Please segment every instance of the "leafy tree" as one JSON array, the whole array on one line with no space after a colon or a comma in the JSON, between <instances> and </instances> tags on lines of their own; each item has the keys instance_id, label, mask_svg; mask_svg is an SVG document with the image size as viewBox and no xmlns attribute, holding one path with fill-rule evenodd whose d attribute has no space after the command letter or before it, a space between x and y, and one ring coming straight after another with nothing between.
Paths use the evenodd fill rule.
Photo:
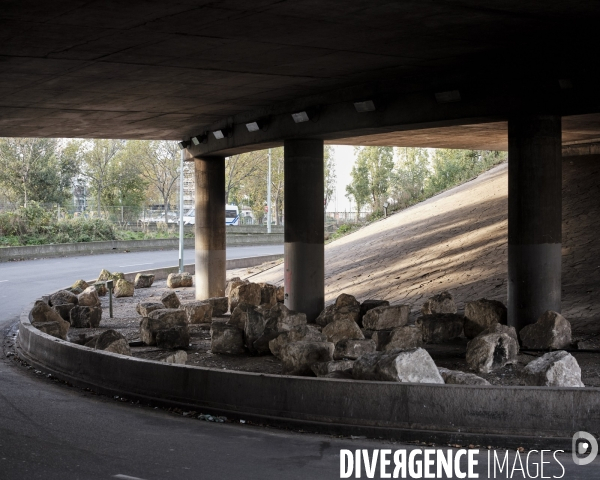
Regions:
<instances>
[{"instance_id":1,"label":"leafy tree","mask_svg":"<svg viewBox=\"0 0 600 480\"><path fill-rule=\"evenodd\" d=\"M365 205L370 205L373 211L380 210L383 203L387 198L391 183L394 166L392 147L358 147L354 150L358 157L351 171L352 182L346 188L347 192L347 196L352 196L357 204L357 210L360 211Z\"/></svg>"},{"instance_id":2,"label":"leafy tree","mask_svg":"<svg viewBox=\"0 0 600 480\"><path fill-rule=\"evenodd\" d=\"M325 200L324 204L326 209L332 198L335 191L337 178L336 176L335 165L334 150L332 146L328 145L324 147L324 183L325 193L324 191Z\"/></svg>"},{"instance_id":3,"label":"leafy tree","mask_svg":"<svg viewBox=\"0 0 600 480\"><path fill-rule=\"evenodd\" d=\"M112 164L125 147L125 142L122 140L99 140L96 139L85 141L82 146L83 150L82 155L82 175L88 179L97 198L97 212L99 217L101 213L101 201L104 190L110 185L111 181L110 177Z\"/></svg>"},{"instance_id":4,"label":"leafy tree","mask_svg":"<svg viewBox=\"0 0 600 480\"><path fill-rule=\"evenodd\" d=\"M164 206L165 222L168 222L169 206L174 194L177 190L179 177L180 157L181 153L176 142L162 141L137 141L128 143L128 155L131 156L131 161L139 163L139 171L142 177L146 180L146 184L151 186L159 194Z\"/></svg>"},{"instance_id":5,"label":"leafy tree","mask_svg":"<svg viewBox=\"0 0 600 480\"><path fill-rule=\"evenodd\" d=\"M397 204L402 208L412 204L419 199L422 198L427 180L430 174L429 165L429 157L427 149L421 148L398 148L396 151L398 160L397 161L393 176L392 195Z\"/></svg>"},{"instance_id":6,"label":"leafy tree","mask_svg":"<svg viewBox=\"0 0 600 480\"><path fill-rule=\"evenodd\" d=\"M2 171L0 178L0 185L8 199L15 203L21 203L26 206L29 201L36 201L42 203L63 203L69 198L72 179L76 174L78 167L76 158L71 155L72 151L68 146L63 150L56 139L36 138L2 138L0 142L0 167Z\"/></svg>"}]
</instances>

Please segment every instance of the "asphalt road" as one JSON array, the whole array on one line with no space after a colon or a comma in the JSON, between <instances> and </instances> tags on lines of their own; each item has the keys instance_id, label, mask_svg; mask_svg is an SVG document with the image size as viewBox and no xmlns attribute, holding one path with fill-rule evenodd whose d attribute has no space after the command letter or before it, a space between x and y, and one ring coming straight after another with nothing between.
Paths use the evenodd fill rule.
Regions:
<instances>
[{"instance_id":1,"label":"asphalt road","mask_svg":"<svg viewBox=\"0 0 600 480\"><path fill-rule=\"evenodd\" d=\"M285 431L236 423L217 424L175 414L167 411L94 394L62 383L15 360L13 355L17 316L22 308L34 298L75 277L92 278L100 269L119 270L173 265L177 258L176 252L142 252L134 253L29 261L0 265L0 301L0 479L143 479L147 480L178 479L340 479L340 450L366 449L371 455L377 449L410 450L418 447L361 438L347 439ZM570 453L557 455L565 470L547 453L544 476L571 479L596 479L600 472L599 460L586 467L573 466ZM510 478L504 473L488 474L487 448L474 457L480 463L472 468L481 478ZM277 247L244 247L228 253L229 257L251 255L249 248L257 254L277 253ZM540 461L539 454L533 454L530 463L531 479ZM363 465L361 478L381 478L379 464L373 477L368 476ZM515 452L510 452L508 464L512 467L515 462ZM466 457L461 457L461 471L467 472ZM512 478L527 478L517 469ZM403 478L419 478L410 474ZM506 453L498 450L501 459ZM387 471L393 473L394 463ZM441 476L428 478L459 478Z\"/></svg>"}]
</instances>

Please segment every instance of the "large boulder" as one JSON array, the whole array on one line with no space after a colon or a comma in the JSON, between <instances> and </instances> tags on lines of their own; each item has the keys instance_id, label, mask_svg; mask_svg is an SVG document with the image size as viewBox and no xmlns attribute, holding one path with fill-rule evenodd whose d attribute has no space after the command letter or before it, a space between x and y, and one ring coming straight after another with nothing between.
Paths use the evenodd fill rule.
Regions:
<instances>
[{"instance_id":1,"label":"large boulder","mask_svg":"<svg viewBox=\"0 0 600 480\"><path fill-rule=\"evenodd\" d=\"M240 285L239 285L231 290L229 298L229 308L231 312L236 308L239 303L245 303L251 305L257 306L261 304L261 288L259 284L253 283L245 283Z\"/></svg>"},{"instance_id":2,"label":"large boulder","mask_svg":"<svg viewBox=\"0 0 600 480\"><path fill-rule=\"evenodd\" d=\"M105 296L108 291L105 280L101 282L95 282L93 285L97 292L98 296Z\"/></svg>"},{"instance_id":3,"label":"large boulder","mask_svg":"<svg viewBox=\"0 0 600 480\"><path fill-rule=\"evenodd\" d=\"M369 339L357 340L351 339L344 340L341 340L335 344L334 355L334 360L350 359L354 360L365 354L375 352L376 348L375 340Z\"/></svg>"},{"instance_id":4,"label":"large boulder","mask_svg":"<svg viewBox=\"0 0 600 480\"><path fill-rule=\"evenodd\" d=\"M569 321L564 318L561 314L551 311L545 311L536 323L527 326L520 330L519 334L523 348L558 350L569 347L571 343L571 326Z\"/></svg>"},{"instance_id":5,"label":"large boulder","mask_svg":"<svg viewBox=\"0 0 600 480\"><path fill-rule=\"evenodd\" d=\"M183 350L178 350L174 352L163 352L157 355L154 359L156 361L172 364L178 364L185 365L187 361L188 357L187 353Z\"/></svg>"},{"instance_id":6,"label":"large boulder","mask_svg":"<svg viewBox=\"0 0 600 480\"><path fill-rule=\"evenodd\" d=\"M187 319L185 311L177 309L160 309L150 312L148 317L144 317L140 324L140 337L141 341L148 345L156 345L156 336L158 331L180 326L185 326L187 329Z\"/></svg>"},{"instance_id":7,"label":"large boulder","mask_svg":"<svg viewBox=\"0 0 600 480\"><path fill-rule=\"evenodd\" d=\"M101 321L102 315L102 307L86 306L81 306L77 305L70 310L70 324L72 328L98 328Z\"/></svg>"},{"instance_id":8,"label":"large boulder","mask_svg":"<svg viewBox=\"0 0 600 480\"><path fill-rule=\"evenodd\" d=\"M254 306L243 303L241 303L232 311L227 323L240 329L244 330L246 324L247 316L247 310L250 308L254 308Z\"/></svg>"},{"instance_id":9,"label":"large boulder","mask_svg":"<svg viewBox=\"0 0 600 480\"><path fill-rule=\"evenodd\" d=\"M70 321L70 313L71 309L75 306L75 304L69 303L70 304L66 304L56 305L51 308L56 311L61 317L64 320L68 322Z\"/></svg>"},{"instance_id":10,"label":"large boulder","mask_svg":"<svg viewBox=\"0 0 600 480\"><path fill-rule=\"evenodd\" d=\"M282 370L283 374L292 375L313 375L311 368L315 363L333 361L334 344L329 342L307 342L301 341L287 344L283 347L280 352L282 363Z\"/></svg>"},{"instance_id":11,"label":"large boulder","mask_svg":"<svg viewBox=\"0 0 600 480\"><path fill-rule=\"evenodd\" d=\"M193 278L191 274L187 272L181 273L172 273L168 275L167 282L167 286L170 288L174 288L193 287Z\"/></svg>"},{"instance_id":12,"label":"large boulder","mask_svg":"<svg viewBox=\"0 0 600 480\"><path fill-rule=\"evenodd\" d=\"M376 350L381 351L387 351L401 349L413 349L423 345L423 335L421 330L419 327L412 325L406 325L392 330L382 330L373 332L372 337L376 345Z\"/></svg>"},{"instance_id":13,"label":"large boulder","mask_svg":"<svg viewBox=\"0 0 600 480\"><path fill-rule=\"evenodd\" d=\"M302 324L293 327L289 330L285 331L269 341L269 350L275 357L280 358L280 354L281 348L287 344L300 341L311 342L326 342L327 340L326 336L321 333L315 325Z\"/></svg>"},{"instance_id":14,"label":"large boulder","mask_svg":"<svg viewBox=\"0 0 600 480\"><path fill-rule=\"evenodd\" d=\"M434 362L426 350L419 348L408 350L395 350L388 352L379 352L363 355L354 362L353 369L353 378L360 380L372 380L414 383L422 383L443 384L444 382Z\"/></svg>"},{"instance_id":15,"label":"large boulder","mask_svg":"<svg viewBox=\"0 0 600 480\"><path fill-rule=\"evenodd\" d=\"M382 306L371 309L365 314L362 321L364 329L379 330L391 329L403 326L407 324L410 311L410 306L406 305L394 305L392 306Z\"/></svg>"},{"instance_id":16,"label":"large boulder","mask_svg":"<svg viewBox=\"0 0 600 480\"><path fill-rule=\"evenodd\" d=\"M112 273L105 269L102 269L97 279L97 282L104 282L112 279Z\"/></svg>"},{"instance_id":17,"label":"large boulder","mask_svg":"<svg viewBox=\"0 0 600 480\"><path fill-rule=\"evenodd\" d=\"M98 350L100 350L130 356L131 352L127 339L120 333L114 330L110 329L102 333L91 338L84 346Z\"/></svg>"},{"instance_id":18,"label":"large boulder","mask_svg":"<svg viewBox=\"0 0 600 480\"><path fill-rule=\"evenodd\" d=\"M523 374L523 379L526 385L537 386L568 387L584 387L581 377L581 370L576 359L566 351L557 351L547 353L541 357L529 363L525 368Z\"/></svg>"},{"instance_id":19,"label":"large boulder","mask_svg":"<svg viewBox=\"0 0 600 480\"><path fill-rule=\"evenodd\" d=\"M49 300L49 304L52 306L56 306L66 304L78 304L78 299L77 295L76 295L71 292L64 290L60 290L50 295Z\"/></svg>"},{"instance_id":20,"label":"large boulder","mask_svg":"<svg viewBox=\"0 0 600 480\"><path fill-rule=\"evenodd\" d=\"M225 295L225 296L230 297L231 295L231 291L235 288L248 282L249 281L243 280L239 277L235 277L226 282Z\"/></svg>"},{"instance_id":21,"label":"large boulder","mask_svg":"<svg viewBox=\"0 0 600 480\"><path fill-rule=\"evenodd\" d=\"M378 307L385 307L390 305L389 301L383 300L371 299L367 299L360 304L360 317L358 323L360 327L363 327L363 317L368 311Z\"/></svg>"},{"instance_id":22,"label":"large boulder","mask_svg":"<svg viewBox=\"0 0 600 480\"><path fill-rule=\"evenodd\" d=\"M267 338L262 336L264 335L266 326L266 320L261 309L253 305L245 304L247 305L246 316L244 327L244 332L245 344L248 350L252 354L257 354L259 353L254 346L254 342L261 337L263 337L263 341ZM274 325L270 325L270 331L274 330ZM275 338L276 334L272 337Z\"/></svg>"},{"instance_id":23,"label":"large boulder","mask_svg":"<svg viewBox=\"0 0 600 480\"><path fill-rule=\"evenodd\" d=\"M506 325L507 321L507 310L503 303L495 300L490 300L483 298L476 301L466 303L465 307L464 328L464 333L467 338L474 338L482 332L487 329L495 323Z\"/></svg>"},{"instance_id":24,"label":"large boulder","mask_svg":"<svg viewBox=\"0 0 600 480\"><path fill-rule=\"evenodd\" d=\"M32 325L47 334L65 340L67 339L67 334L70 326L69 322L65 321L61 316L46 303L38 299L35 303L29 315L29 319Z\"/></svg>"},{"instance_id":25,"label":"large boulder","mask_svg":"<svg viewBox=\"0 0 600 480\"><path fill-rule=\"evenodd\" d=\"M294 327L307 324L307 319L306 314L290 310L284 305L275 303L273 307L268 310L268 314L265 314L269 317L275 317L277 320L277 328L278 332L288 331Z\"/></svg>"},{"instance_id":26,"label":"large boulder","mask_svg":"<svg viewBox=\"0 0 600 480\"><path fill-rule=\"evenodd\" d=\"M78 281L77 279L71 287L73 289L79 289L83 291L89 287L90 286L85 280L79 279Z\"/></svg>"},{"instance_id":27,"label":"large boulder","mask_svg":"<svg viewBox=\"0 0 600 480\"><path fill-rule=\"evenodd\" d=\"M265 306L269 308L277 304L276 286L268 283L259 283L261 290L261 298L260 305Z\"/></svg>"},{"instance_id":28,"label":"large boulder","mask_svg":"<svg viewBox=\"0 0 600 480\"><path fill-rule=\"evenodd\" d=\"M164 308L171 309L178 309L181 305L180 300L175 291L165 291L161 296L161 302L164 306Z\"/></svg>"},{"instance_id":29,"label":"large boulder","mask_svg":"<svg viewBox=\"0 0 600 480\"><path fill-rule=\"evenodd\" d=\"M125 277L125 276L123 272L114 272L113 274L112 272L110 279L112 279L115 283L119 281L117 280L123 279L124 281Z\"/></svg>"},{"instance_id":30,"label":"large boulder","mask_svg":"<svg viewBox=\"0 0 600 480\"><path fill-rule=\"evenodd\" d=\"M210 323L212 319L212 315L213 309L212 305L208 302L204 301L194 301L183 304L182 306L186 314L189 323L191 324Z\"/></svg>"},{"instance_id":31,"label":"large boulder","mask_svg":"<svg viewBox=\"0 0 600 480\"><path fill-rule=\"evenodd\" d=\"M325 377L334 372L341 371L347 371L353 368L354 360L338 360L340 361L335 361L319 362L312 365L311 369L317 377Z\"/></svg>"},{"instance_id":32,"label":"large boulder","mask_svg":"<svg viewBox=\"0 0 600 480\"><path fill-rule=\"evenodd\" d=\"M137 313L144 317L148 316L150 312L160 309L164 309L165 307L163 303L153 302L139 302L136 307Z\"/></svg>"},{"instance_id":33,"label":"large boulder","mask_svg":"<svg viewBox=\"0 0 600 480\"><path fill-rule=\"evenodd\" d=\"M467 347L466 360L470 369L479 373L488 373L501 368L508 364L513 364L517 363L517 357L519 349L518 342L507 333L491 333L487 334L481 334L470 341Z\"/></svg>"},{"instance_id":34,"label":"large boulder","mask_svg":"<svg viewBox=\"0 0 600 480\"><path fill-rule=\"evenodd\" d=\"M147 288L151 287L153 283L155 278L155 274L146 274L138 273L135 278L134 285L135 288Z\"/></svg>"},{"instance_id":35,"label":"large boulder","mask_svg":"<svg viewBox=\"0 0 600 480\"><path fill-rule=\"evenodd\" d=\"M188 325L186 324L158 330L155 338L157 347L170 350L178 349L182 348L185 349L189 347L190 337Z\"/></svg>"},{"instance_id":36,"label":"large boulder","mask_svg":"<svg viewBox=\"0 0 600 480\"><path fill-rule=\"evenodd\" d=\"M278 286L276 289L276 298L278 303L284 303L285 297L285 295L284 286Z\"/></svg>"},{"instance_id":37,"label":"large boulder","mask_svg":"<svg viewBox=\"0 0 600 480\"><path fill-rule=\"evenodd\" d=\"M421 316L414 322L417 327L421 328L424 342L434 344L447 342L462 335L464 320L462 316L454 314L433 314Z\"/></svg>"},{"instance_id":38,"label":"large boulder","mask_svg":"<svg viewBox=\"0 0 600 480\"><path fill-rule=\"evenodd\" d=\"M341 320L351 320L356 323L360 321L361 316L360 311L360 304L353 295L341 294L337 298L334 304L327 306L316 319L315 323L323 327L334 321Z\"/></svg>"},{"instance_id":39,"label":"large boulder","mask_svg":"<svg viewBox=\"0 0 600 480\"><path fill-rule=\"evenodd\" d=\"M227 296L223 297L216 297L210 298L205 301L209 302L213 308L213 313L211 314L215 317L220 317L227 313L229 307L228 298Z\"/></svg>"},{"instance_id":40,"label":"large boulder","mask_svg":"<svg viewBox=\"0 0 600 480\"><path fill-rule=\"evenodd\" d=\"M518 336L514 327L502 324L497 323L493 323L493 324L477 336L482 335L493 333L503 333L508 335L515 340L516 343L519 344Z\"/></svg>"},{"instance_id":41,"label":"large boulder","mask_svg":"<svg viewBox=\"0 0 600 480\"><path fill-rule=\"evenodd\" d=\"M245 353L243 331L235 326L227 324L225 321L212 322L210 333L211 335L211 352L213 353L239 355Z\"/></svg>"},{"instance_id":42,"label":"large boulder","mask_svg":"<svg viewBox=\"0 0 600 480\"><path fill-rule=\"evenodd\" d=\"M443 314L457 314L457 308L452 295L447 290L441 293L433 296L422 305L421 311L422 315Z\"/></svg>"},{"instance_id":43,"label":"large boulder","mask_svg":"<svg viewBox=\"0 0 600 480\"><path fill-rule=\"evenodd\" d=\"M324 327L330 323L333 322L335 310L335 304L332 304L325 307L324 309L315 320L315 323L320 326Z\"/></svg>"},{"instance_id":44,"label":"large boulder","mask_svg":"<svg viewBox=\"0 0 600 480\"><path fill-rule=\"evenodd\" d=\"M78 295L78 304L81 306L86 306L95 307L101 305L101 304L96 288L93 286L91 286L86 288L83 292Z\"/></svg>"},{"instance_id":45,"label":"large boulder","mask_svg":"<svg viewBox=\"0 0 600 480\"><path fill-rule=\"evenodd\" d=\"M364 336L360 328L355 321L348 319L342 319L331 322L323 328L322 333L326 336L328 341L335 344L341 340L348 340L350 339L363 340Z\"/></svg>"},{"instance_id":46,"label":"large boulder","mask_svg":"<svg viewBox=\"0 0 600 480\"><path fill-rule=\"evenodd\" d=\"M134 296L134 284L124 279L117 279L114 290L115 297L119 298L120 297L130 297Z\"/></svg>"},{"instance_id":47,"label":"large boulder","mask_svg":"<svg viewBox=\"0 0 600 480\"><path fill-rule=\"evenodd\" d=\"M443 368L439 368L439 371L446 384L469 385L491 385L488 381L483 378L471 373L467 373L460 371L451 370Z\"/></svg>"}]
</instances>

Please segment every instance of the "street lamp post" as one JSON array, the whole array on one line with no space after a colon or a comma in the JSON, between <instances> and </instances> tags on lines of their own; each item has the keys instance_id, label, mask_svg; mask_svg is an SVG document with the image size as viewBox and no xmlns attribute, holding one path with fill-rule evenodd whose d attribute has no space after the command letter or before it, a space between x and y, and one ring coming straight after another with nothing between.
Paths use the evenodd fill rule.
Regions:
<instances>
[{"instance_id":1,"label":"street lamp post","mask_svg":"<svg viewBox=\"0 0 600 480\"><path fill-rule=\"evenodd\" d=\"M268 167L267 190L267 233L271 234L272 230L271 223L272 223L271 210L271 148L268 151Z\"/></svg>"},{"instance_id":2,"label":"street lamp post","mask_svg":"<svg viewBox=\"0 0 600 480\"><path fill-rule=\"evenodd\" d=\"M183 273L184 269L184 230L183 217L184 195L184 157L185 159L184 149L181 150L180 165L180 184L179 207L179 273Z\"/></svg>"}]
</instances>

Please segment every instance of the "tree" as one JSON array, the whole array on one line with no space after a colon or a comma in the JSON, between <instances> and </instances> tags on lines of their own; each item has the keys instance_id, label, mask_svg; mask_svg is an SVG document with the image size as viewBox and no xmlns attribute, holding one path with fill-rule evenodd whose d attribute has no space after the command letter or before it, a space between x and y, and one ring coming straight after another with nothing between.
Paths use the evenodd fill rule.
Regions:
<instances>
[{"instance_id":1,"label":"tree","mask_svg":"<svg viewBox=\"0 0 600 480\"><path fill-rule=\"evenodd\" d=\"M358 211L364 206L369 204L373 211L381 210L383 203L387 198L392 178L392 173L394 168L393 153L393 147L356 147L355 152L358 156L351 172L352 182L346 187L348 196L352 196L356 202Z\"/></svg>"},{"instance_id":2,"label":"tree","mask_svg":"<svg viewBox=\"0 0 600 480\"><path fill-rule=\"evenodd\" d=\"M242 192L245 183L248 179L261 173L265 170L262 165L266 160L266 151L255 151L231 156L225 159L225 167L226 171L225 176L225 200L227 204L233 204L240 205L245 194Z\"/></svg>"},{"instance_id":3,"label":"tree","mask_svg":"<svg viewBox=\"0 0 600 480\"><path fill-rule=\"evenodd\" d=\"M181 153L176 142L162 141L136 141L131 143L130 149L131 155L139 161L141 175L149 184L157 190L163 202L165 217L165 222L168 222L169 205L173 195L177 189L177 184L179 177L180 157Z\"/></svg>"},{"instance_id":4,"label":"tree","mask_svg":"<svg viewBox=\"0 0 600 480\"><path fill-rule=\"evenodd\" d=\"M110 167L125 146L124 140L101 140L93 139L85 142L83 146L82 161L83 159L82 171L82 175L86 177L92 185L92 189L96 196L97 200L97 211L99 217L101 213L101 201L103 192L109 183Z\"/></svg>"},{"instance_id":5,"label":"tree","mask_svg":"<svg viewBox=\"0 0 600 480\"><path fill-rule=\"evenodd\" d=\"M326 209L332 198L335 192L336 184L337 176L336 178L335 164L334 151L333 147L329 145L324 147L324 178L325 200L324 205Z\"/></svg>"},{"instance_id":6,"label":"tree","mask_svg":"<svg viewBox=\"0 0 600 480\"><path fill-rule=\"evenodd\" d=\"M25 206L32 200L41 203L57 203L61 204L69 198L72 181L78 170L77 159L72 154L72 148L61 149L58 141L54 139L36 138L2 138L0 142L0 167L2 171L0 178L0 185L8 199L15 203L21 203Z\"/></svg>"},{"instance_id":7,"label":"tree","mask_svg":"<svg viewBox=\"0 0 600 480\"><path fill-rule=\"evenodd\" d=\"M393 197L399 206L403 208L422 198L427 180L430 174L429 165L429 155L427 149L421 148L399 148L396 150L398 160L394 172L391 191Z\"/></svg>"}]
</instances>

